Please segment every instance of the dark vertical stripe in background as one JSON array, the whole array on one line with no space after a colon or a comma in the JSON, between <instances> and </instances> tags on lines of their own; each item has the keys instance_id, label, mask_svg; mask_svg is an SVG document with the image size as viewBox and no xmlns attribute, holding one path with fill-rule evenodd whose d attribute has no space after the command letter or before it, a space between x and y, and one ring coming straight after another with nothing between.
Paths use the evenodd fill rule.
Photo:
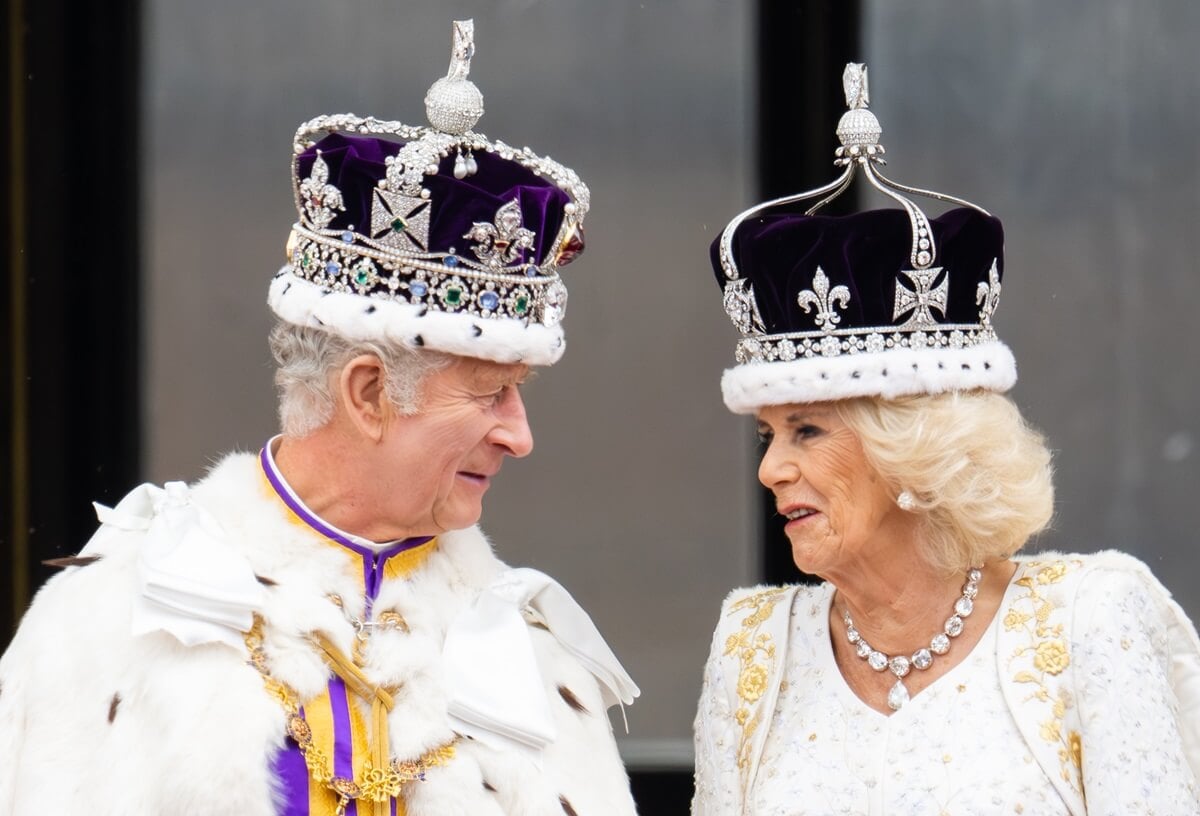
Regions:
<instances>
[{"instance_id":1,"label":"dark vertical stripe in background","mask_svg":"<svg viewBox=\"0 0 1200 816\"><path fill-rule=\"evenodd\" d=\"M865 60L860 51L860 3L856 0L758 0L754 50L757 93L755 108L757 200L766 200L824 185L835 177L832 154L837 145L835 126L845 107L840 79L846 62ZM692 769L630 770L638 811L646 816L687 816L693 791ZM762 515L761 558L763 580L772 584L806 579L792 563L789 546L769 492L763 491L760 506ZM854 206L853 188L825 210L836 214ZM713 213L713 218L729 220L737 213Z\"/></svg>"},{"instance_id":2,"label":"dark vertical stripe in background","mask_svg":"<svg viewBox=\"0 0 1200 816\"><path fill-rule=\"evenodd\" d=\"M2 136L8 183L0 216L7 227L5 234L8 278L1 294L5 327L3 363L5 398L0 405L0 418L5 429L0 444L0 459L5 465L0 481L3 502L0 507L0 546L7 568L3 591L6 603L0 604L0 643L5 643L28 598L28 542L27 401L25 397L26 329L24 320L26 231L25 192L26 182L25 149L25 87L22 76L25 59L24 4L21 0L9 0L5 15L5 42L8 58L5 62L4 93L7 126Z\"/></svg>"},{"instance_id":3,"label":"dark vertical stripe in background","mask_svg":"<svg viewBox=\"0 0 1200 816\"><path fill-rule=\"evenodd\" d=\"M138 219L140 6L137 0L9 0L6 10L5 109L5 253L9 270L2 302L5 310L3 437L4 471L0 485L0 554L8 573L0 615L0 644L6 644L29 598L50 572L40 561L78 551L96 527L90 501L114 502L137 482L139 442L139 230Z\"/></svg>"},{"instance_id":4,"label":"dark vertical stripe in background","mask_svg":"<svg viewBox=\"0 0 1200 816\"><path fill-rule=\"evenodd\" d=\"M757 179L759 200L767 200L823 186L834 179L833 153L838 144L835 134L836 123L846 108L841 79L846 62L865 62L861 49L861 4L856 0L792 2L785 0L760 0L757 33ZM807 579L792 563L790 549L770 492L763 489L760 507L762 515L761 555L762 579L771 584ZM854 186L822 211L834 215L854 206Z\"/></svg>"}]
</instances>

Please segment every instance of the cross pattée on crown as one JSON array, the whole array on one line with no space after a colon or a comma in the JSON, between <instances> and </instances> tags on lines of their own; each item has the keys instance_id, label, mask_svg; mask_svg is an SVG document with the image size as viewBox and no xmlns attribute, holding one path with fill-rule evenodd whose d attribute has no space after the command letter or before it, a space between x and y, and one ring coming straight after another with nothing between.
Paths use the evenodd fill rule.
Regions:
<instances>
[{"instance_id":1,"label":"cross patt\u00e9e on crown","mask_svg":"<svg viewBox=\"0 0 1200 816\"><path fill-rule=\"evenodd\" d=\"M912 316L899 328L904 329L919 329L936 327L937 323L930 309L937 309L944 317L948 299L948 287L949 271L943 272L942 266L923 270L901 270L902 275L907 276L912 285L911 290L898 278L896 282L893 320L897 319L907 312L912 311ZM942 279L940 285L932 286L940 274Z\"/></svg>"}]
</instances>

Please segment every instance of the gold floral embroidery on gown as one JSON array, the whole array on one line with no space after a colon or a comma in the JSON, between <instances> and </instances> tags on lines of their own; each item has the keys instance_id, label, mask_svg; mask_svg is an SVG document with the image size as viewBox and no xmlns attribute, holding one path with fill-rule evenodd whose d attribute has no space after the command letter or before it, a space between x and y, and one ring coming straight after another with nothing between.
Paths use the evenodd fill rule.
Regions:
<instances>
[{"instance_id":1,"label":"gold floral embroidery on gown","mask_svg":"<svg viewBox=\"0 0 1200 816\"><path fill-rule=\"evenodd\" d=\"M1066 711L1076 704L1068 684L1061 681L1061 676L1071 664L1069 644L1064 636L1064 623L1052 619L1061 606L1045 590L1062 582L1069 572L1082 566L1082 561L1029 561L1022 566L1022 574L1012 582L1021 588L1005 612L1002 623L1007 631L1026 634L1025 643L1016 649L1008 661L1015 682L1029 685L1031 692L1024 702L1036 702L1044 708L1038 734L1047 742L1059 745L1060 772L1063 780L1082 794L1082 739L1078 731L1063 728Z\"/></svg>"},{"instance_id":2,"label":"gold floral embroidery on gown","mask_svg":"<svg viewBox=\"0 0 1200 816\"><path fill-rule=\"evenodd\" d=\"M730 606L729 614L752 610L741 622L741 629L725 639L724 656L736 654L740 665L736 691L741 704L733 715L741 731L738 750L738 768L744 768L748 762L752 737L761 723L762 715L756 705L767 689L768 683L775 672L776 649L770 634L760 632L763 623L769 619L777 603L788 591L782 587L759 592L737 601Z\"/></svg>"}]
</instances>

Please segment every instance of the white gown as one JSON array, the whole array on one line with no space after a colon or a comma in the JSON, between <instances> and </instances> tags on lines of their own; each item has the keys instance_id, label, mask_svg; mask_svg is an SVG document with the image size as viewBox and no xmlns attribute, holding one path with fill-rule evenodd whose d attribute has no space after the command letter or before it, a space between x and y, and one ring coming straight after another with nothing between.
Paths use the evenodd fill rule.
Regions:
<instances>
[{"instance_id":1,"label":"white gown","mask_svg":"<svg viewBox=\"0 0 1200 816\"><path fill-rule=\"evenodd\" d=\"M815 655L816 662L787 661L781 695L766 741L757 785L753 793L753 813L767 816L818 814L854 816L970 814L1021 814L1025 816L1070 816L1049 778L1033 758L1007 708L998 679L995 650L997 616L968 658L914 697L899 711L889 717L867 706L852 692L835 664L827 623L833 587L824 584L811 602L793 616L792 648L798 653ZM878 679L885 689L894 681L889 672Z\"/></svg>"},{"instance_id":2,"label":"white gown","mask_svg":"<svg viewBox=\"0 0 1200 816\"><path fill-rule=\"evenodd\" d=\"M857 816L992 816L1127 816L1131 814L1200 815L1200 641L1186 615L1140 562L1117 552L1022 562L993 621L966 659L889 717L868 707L850 690L834 660L828 624L833 586L741 589L727 599L714 639L696 722L696 816L786 816L850 814Z\"/></svg>"}]
</instances>

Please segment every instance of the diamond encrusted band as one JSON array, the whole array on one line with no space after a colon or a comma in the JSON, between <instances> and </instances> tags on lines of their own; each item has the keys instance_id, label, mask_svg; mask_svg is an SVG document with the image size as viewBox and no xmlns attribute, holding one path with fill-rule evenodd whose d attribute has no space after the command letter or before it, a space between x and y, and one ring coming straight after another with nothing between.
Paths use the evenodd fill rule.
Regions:
<instances>
[{"instance_id":1,"label":"diamond encrusted band","mask_svg":"<svg viewBox=\"0 0 1200 816\"><path fill-rule=\"evenodd\" d=\"M509 274L495 272L456 254L398 255L345 239L350 233L323 232L315 233L298 224L295 228L296 241L291 258L291 268L294 275L331 291L348 292L423 306L437 311L462 312L486 318L510 318L552 326L560 322L565 311L566 289L557 274L544 275L538 266L530 264Z\"/></svg>"},{"instance_id":2,"label":"diamond encrusted band","mask_svg":"<svg viewBox=\"0 0 1200 816\"><path fill-rule=\"evenodd\" d=\"M879 352L900 348L909 349L966 348L997 340L994 330L974 324L941 324L937 330L896 331L893 327L879 327L875 329L862 329L804 332L743 338L736 343L735 358L738 364L770 362Z\"/></svg>"}]
</instances>

